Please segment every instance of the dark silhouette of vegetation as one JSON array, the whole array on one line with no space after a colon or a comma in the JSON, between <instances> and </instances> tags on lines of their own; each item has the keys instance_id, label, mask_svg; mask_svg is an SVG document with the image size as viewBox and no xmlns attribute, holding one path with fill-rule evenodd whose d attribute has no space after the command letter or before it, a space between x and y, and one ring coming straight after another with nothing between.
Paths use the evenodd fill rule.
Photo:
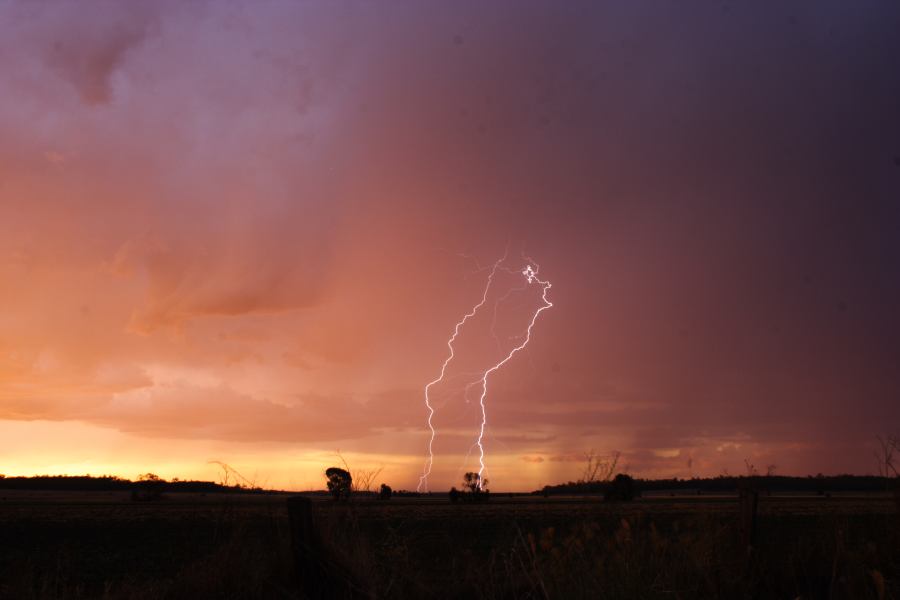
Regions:
<instances>
[{"instance_id":1,"label":"dark silhouette of vegetation","mask_svg":"<svg viewBox=\"0 0 900 600\"><path fill-rule=\"evenodd\" d=\"M383 466L376 469L352 469L342 454L338 450L335 454L343 466L343 470L347 472L351 480L350 493L360 493L366 495L372 492L372 486L382 472Z\"/></svg>"},{"instance_id":2,"label":"dark silhouette of vegetation","mask_svg":"<svg viewBox=\"0 0 900 600\"><path fill-rule=\"evenodd\" d=\"M155 474L151 473L147 473L139 476L137 481L131 492L131 499L137 501L156 501L161 499L166 481Z\"/></svg>"},{"instance_id":3,"label":"dark silhouette of vegetation","mask_svg":"<svg viewBox=\"0 0 900 600\"><path fill-rule=\"evenodd\" d=\"M352 482L351 489L352 492L370 493L372 490L371 488L383 469L380 468L376 469L359 469L351 471L346 469L351 475Z\"/></svg>"},{"instance_id":4,"label":"dark silhouette of vegetation","mask_svg":"<svg viewBox=\"0 0 900 600\"><path fill-rule=\"evenodd\" d=\"M328 490L336 501L345 500L349 499L352 488L352 477L349 471L338 467L330 467L325 472L327 479L327 486Z\"/></svg>"},{"instance_id":5,"label":"dark silhouette of vegetation","mask_svg":"<svg viewBox=\"0 0 900 600\"><path fill-rule=\"evenodd\" d=\"M464 476L463 487L465 491L460 495L460 499L467 502L485 502L489 500L490 496L490 492L487 488L489 481L485 478L481 478L480 474L476 472L467 472Z\"/></svg>"},{"instance_id":6,"label":"dark silhouette of vegetation","mask_svg":"<svg viewBox=\"0 0 900 600\"><path fill-rule=\"evenodd\" d=\"M78 491L113 492L118 491L127 492L140 488L142 482L113 476L89 476L40 475L27 477L19 476L8 476L0 479L0 489L15 490ZM240 484L228 486L209 481L169 480L159 479L159 486L162 493L176 492L193 493L264 493L260 488L248 488Z\"/></svg>"},{"instance_id":7,"label":"dark silhouette of vegetation","mask_svg":"<svg viewBox=\"0 0 900 600\"><path fill-rule=\"evenodd\" d=\"M464 476L464 488L470 493L474 493L486 487L488 480L486 479L482 480L480 474L476 472L467 472Z\"/></svg>"},{"instance_id":8,"label":"dark silhouette of vegetation","mask_svg":"<svg viewBox=\"0 0 900 600\"><path fill-rule=\"evenodd\" d=\"M588 484L596 482L606 482L611 480L615 474L621 454L619 451L615 451L610 455L605 457L598 454L592 449L584 454L585 464L582 476L579 482L584 484Z\"/></svg>"},{"instance_id":9,"label":"dark silhouette of vegetation","mask_svg":"<svg viewBox=\"0 0 900 600\"><path fill-rule=\"evenodd\" d=\"M402 509L375 503L361 511L333 502L312 502L313 519L329 557L328 568L347 574L343 589L328 578L322 598L595 598L599 600L695 598L900 598L900 522L881 489L880 497L859 500L771 499L773 509L758 524L751 563L746 562L733 499L711 502L685 502L587 507L579 511L578 503L527 501L471 506L478 510L448 510L435 502L409 503ZM110 504L73 501L64 495L58 505L47 501L17 504L4 514L22 516L0 520L0 598L46 599L215 598L314 598L316 581L296 569L288 513L274 513L267 498L174 505L161 502L110 510Z\"/></svg>"},{"instance_id":10,"label":"dark silhouette of vegetation","mask_svg":"<svg viewBox=\"0 0 900 600\"><path fill-rule=\"evenodd\" d=\"M830 492L884 492L886 484L890 485L896 478L886 479L881 476L838 475L828 476L820 474L801 477L777 475L769 477L762 475L756 476L761 488L775 492L805 492L824 495ZM78 476L58 475L12 476L0 477L0 489L18 490L131 492L140 482L114 476ZM712 478L633 479L636 493L650 492L709 493L735 493L748 477L722 475ZM249 488L241 484L225 485L209 481L181 480L161 480L160 485L163 493L267 493L259 488ZM584 484L577 482L569 482L556 485L550 485L531 493L542 495L579 494L603 494L610 483L598 482ZM392 496L409 498L422 497L422 493L405 490L392 490Z\"/></svg>"},{"instance_id":11,"label":"dark silhouette of vegetation","mask_svg":"<svg viewBox=\"0 0 900 600\"><path fill-rule=\"evenodd\" d=\"M894 436L876 436L878 447L875 452L875 456L877 463L878 473L885 481L889 488L890 480L900 478L900 437Z\"/></svg>"},{"instance_id":12,"label":"dark silhouette of vegetation","mask_svg":"<svg viewBox=\"0 0 900 600\"><path fill-rule=\"evenodd\" d=\"M623 473L618 473L612 480L604 493L604 501L613 502L623 502L632 501L635 497L636 493L634 479L630 476Z\"/></svg>"},{"instance_id":13,"label":"dark silhouette of vegetation","mask_svg":"<svg viewBox=\"0 0 900 600\"><path fill-rule=\"evenodd\" d=\"M259 490L263 489L254 482L248 479L230 465L222 461L215 460L213 461L208 461L208 464L214 464L219 466L222 470L222 477L220 484L226 487L230 485L238 486L242 488L254 490Z\"/></svg>"},{"instance_id":14,"label":"dark silhouette of vegetation","mask_svg":"<svg viewBox=\"0 0 900 600\"><path fill-rule=\"evenodd\" d=\"M884 479L884 486L887 491L893 491L894 496L899 509L900 507L900 437L891 435L883 437L881 436L876 436L878 447L875 453L879 475Z\"/></svg>"},{"instance_id":15,"label":"dark silhouette of vegetation","mask_svg":"<svg viewBox=\"0 0 900 600\"><path fill-rule=\"evenodd\" d=\"M866 475L862 476L845 474L828 476L821 474L806 476L763 475L745 476L723 475L711 478L634 479L635 496L648 492L668 492L686 494L732 494L751 483L755 488L769 492L804 492L825 495L831 492L885 492L885 478L878 476ZM572 481L556 485L549 485L531 493L545 495L595 494L602 495L611 487L611 482L599 482L585 483Z\"/></svg>"},{"instance_id":16,"label":"dark silhouette of vegetation","mask_svg":"<svg viewBox=\"0 0 900 600\"><path fill-rule=\"evenodd\" d=\"M449 500L454 504L458 502L460 498L460 492L455 487L451 487L451 488L448 494Z\"/></svg>"},{"instance_id":17,"label":"dark silhouette of vegetation","mask_svg":"<svg viewBox=\"0 0 900 600\"><path fill-rule=\"evenodd\" d=\"M393 491L391 487L386 484L382 483L380 489L379 495L379 499L384 501L389 500L393 496Z\"/></svg>"}]
</instances>

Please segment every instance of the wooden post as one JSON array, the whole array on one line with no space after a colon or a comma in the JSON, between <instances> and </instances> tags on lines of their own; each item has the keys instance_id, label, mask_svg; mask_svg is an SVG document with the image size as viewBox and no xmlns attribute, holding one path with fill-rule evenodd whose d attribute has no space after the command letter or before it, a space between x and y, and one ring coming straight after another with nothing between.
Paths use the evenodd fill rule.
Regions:
<instances>
[{"instance_id":1,"label":"wooden post","mask_svg":"<svg viewBox=\"0 0 900 600\"><path fill-rule=\"evenodd\" d=\"M353 570L341 554L331 551L323 541L321 534L314 521L311 499L301 496L290 496L287 501L291 539L291 545L295 568L303 593L303 597L315 600L343 598L353 599L360 598L374 598L354 574Z\"/></svg>"},{"instance_id":2,"label":"wooden post","mask_svg":"<svg viewBox=\"0 0 900 600\"><path fill-rule=\"evenodd\" d=\"M748 487L744 487L739 490L739 510L741 541L742 546L749 552L752 548L755 540L755 534L758 503L758 492Z\"/></svg>"},{"instance_id":3,"label":"wooden post","mask_svg":"<svg viewBox=\"0 0 900 600\"><path fill-rule=\"evenodd\" d=\"M310 598L325 598L328 592L322 565L322 555L323 549L320 537L314 525L312 510L312 502L309 498L300 496L292 496L287 499L291 541L291 546L296 572L301 585L306 596Z\"/></svg>"}]
</instances>

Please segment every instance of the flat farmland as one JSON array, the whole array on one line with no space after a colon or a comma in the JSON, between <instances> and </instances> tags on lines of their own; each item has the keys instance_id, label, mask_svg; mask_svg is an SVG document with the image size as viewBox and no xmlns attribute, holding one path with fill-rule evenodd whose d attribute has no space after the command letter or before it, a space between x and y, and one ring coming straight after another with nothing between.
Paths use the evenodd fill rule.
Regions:
<instances>
[{"instance_id":1,"label":"flat farmland","mask_svg":"<svg viewBox=\"0 0 900 600\"><path fill-rule=\"evenodd\" d=\"M325 558L357 584L353 591L335 588L333 596L362 594L370 597L701 598L831 597L896 598L900 529L894 498L871 494L822 496L761 496L752 549L741 546L737 498L733 496L657 496L626 503L604 503L597 497L496 496L484 504L452 504L443 496L336 504L320 496L313 497L313 515ZM190 597L303 598L308 591L294 564L286 494L168 494L156 502L135 502L122 492L3 492L0 502L0 598L186 598Z\"/></svg>"}]
</instances>

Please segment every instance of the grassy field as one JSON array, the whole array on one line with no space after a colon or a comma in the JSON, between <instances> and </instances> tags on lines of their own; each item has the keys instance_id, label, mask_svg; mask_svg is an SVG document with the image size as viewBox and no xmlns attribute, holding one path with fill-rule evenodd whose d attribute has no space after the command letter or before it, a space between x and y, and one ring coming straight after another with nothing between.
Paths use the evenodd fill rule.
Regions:
<instances>
[{"instance_id":1,"label":"grassy field","mask_svg":"<svg viewBox=\"0 0 900 600\"><path fill-rule=\"evenodd\" d=\"M900 598L900 518L893 498L873 495L827 497L775 496L761 498L755 548L749 551L739 543L736 497L652 497L622 504L604 504L598 498L521 496L492 498L488 504L450 504L445 497L360 501L341 506L316 498L314 520L325 541L328 563L356 584L351 593L363 597L400 598L443 597L500 598ZM296 575L292 554L285 495L169 494L158 502L134 502L124 493L4 492L0 496L0 598L304 598L306 589ZM328 594L337 597L351 592L339 585Z\"/></svg>"}]
</instances>

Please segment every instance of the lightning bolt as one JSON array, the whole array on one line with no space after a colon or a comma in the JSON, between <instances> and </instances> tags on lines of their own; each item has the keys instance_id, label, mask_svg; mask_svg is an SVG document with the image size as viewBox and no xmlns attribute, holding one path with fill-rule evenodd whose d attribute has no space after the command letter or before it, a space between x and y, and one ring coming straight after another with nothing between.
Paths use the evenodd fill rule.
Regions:
<instances>
[{"instance_id":1,"label":"lightning bolt","mask_svg":"<svg viewBox=\"0 0 900 600\"><path fill-rule=\"evenodd\" d=\"M502 352L502 345L496 333L496 325L499 306L509 298L513 293L523 291L526 289L528 284L527 283L523 285L524 286L512 288L506 292L503 296L495 300L493 310L493 317L490 328L490 333L497 345L498 351ZM477 379L472 385L478 383Z\"/></svg>"},{"instance_id":2,"label":"lightning bolt","mask_svg":"<svg viewBox=\"0 0 900 600\"><path fill-rule=\"evenodd\" d=\"M430 437L427 448L428 454L424 467L417 486L417 492L422 491L423 487L427 492L427 479L431 472L434 458L433 445L436 435L436 431L433 425L433 417L435 413L429 394L431 387L443 380L447 367L455 356L453 343L457 338L461 328L467 320L475 316L478 310L486 303L489 291L495 275L500 266L506 259L506 254L493 264L485 285L481 301L477 304L457 322L453 333L447 342L449 353L442 365L439 376L424 387L425 404L429 412L427 422L430 432Z\"/></svg>"},{"instance_id":3,"label":"lightning bolt","mask_svg":"<svg viewBox=\"0 0 900 600\"><path fill-rule=\"evenodd\" d=\"M524 341L520 345L515 347L500 361L485 371L481 379L482 391L479 401L482 413L482 419L477 444L480 453L479 460L480 465L478 483L480 489L483 479L482 475L485 469L483 440L487 421L485 402L488 386L488 379L490 375L498 370L505 364L511 360L514 355L527 346L531 337L532 330L540 313L554 305L548 300L547 294L551 286L550 282L539 279L537 271L529 263L521 272L529 284L536 283L542 286L542 299L544 304L536 310L527 329Z\"/></svg>"}]
</instances>

